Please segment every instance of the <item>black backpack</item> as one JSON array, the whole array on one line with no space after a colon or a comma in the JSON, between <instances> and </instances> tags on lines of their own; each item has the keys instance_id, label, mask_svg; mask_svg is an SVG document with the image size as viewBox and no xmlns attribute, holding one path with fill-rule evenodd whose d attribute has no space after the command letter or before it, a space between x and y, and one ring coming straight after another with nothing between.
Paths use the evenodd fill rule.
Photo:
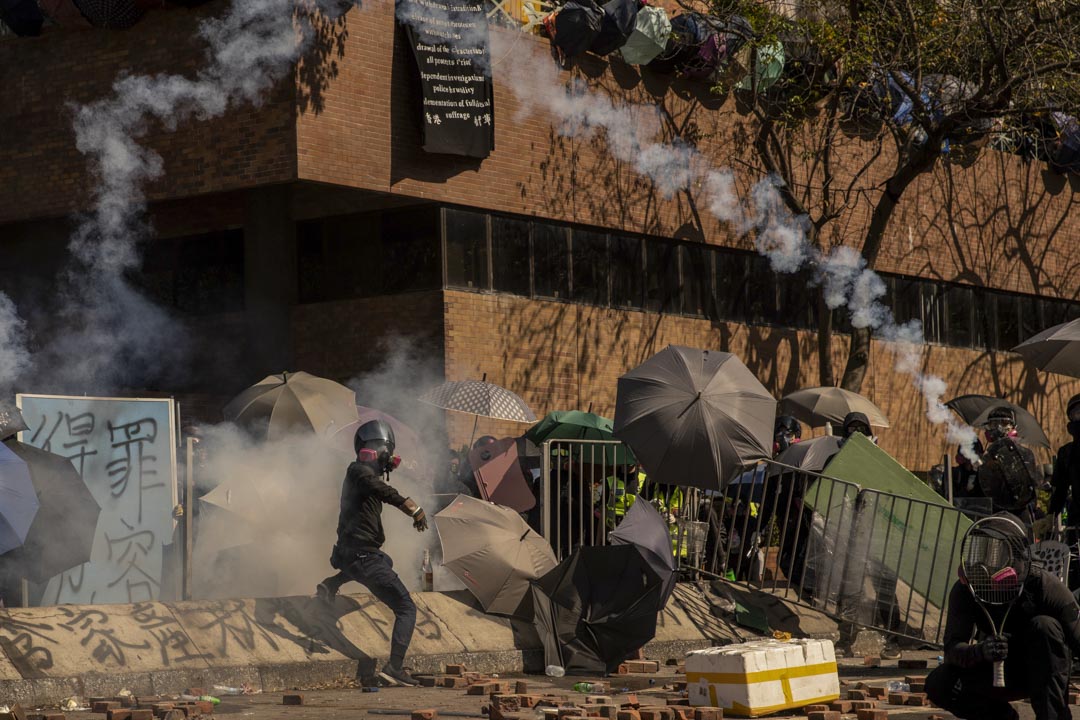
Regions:
<instances>
[{"instance_id":1,"label":"black backpack","mask_svg":"<svg viewBox=\"0 0 1080 720\"><path fill-rule=\"evenodd\" d=\"M985 495L993 501L995 511L1003 510L1014 511L1023 510L1034 499L1037 477L1033 453L1010 438L1002 438L992 443L982 457L982 463L978 471L978 481Z\"/></svg>"}]
</instances>

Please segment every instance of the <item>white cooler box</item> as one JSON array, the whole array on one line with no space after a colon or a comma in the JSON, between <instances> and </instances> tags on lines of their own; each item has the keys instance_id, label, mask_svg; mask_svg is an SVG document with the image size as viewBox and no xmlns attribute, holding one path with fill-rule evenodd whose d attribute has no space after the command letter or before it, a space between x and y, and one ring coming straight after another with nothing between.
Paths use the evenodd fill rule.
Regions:
<instances>
[{"instance_id":1,"label":"white cooler box","mask_svg":"<svg viewBox=\"0 0 1080 720\"><path fill-rule=\"evenodd\" d=\"M813 704L830 702L839 698L839 680L832 641L804 639L781 641L770 639L689 652L686 659L686 678L690 701L693 706L721 707L733 715L755 717Z\"/></svg>"}]
</instances>

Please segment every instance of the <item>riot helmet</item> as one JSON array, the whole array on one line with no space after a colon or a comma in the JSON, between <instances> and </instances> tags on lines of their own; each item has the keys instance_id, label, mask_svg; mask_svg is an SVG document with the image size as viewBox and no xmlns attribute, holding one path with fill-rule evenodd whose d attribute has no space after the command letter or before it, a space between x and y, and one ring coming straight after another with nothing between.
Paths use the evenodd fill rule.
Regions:
<instances>
[{"instance_id":1,"label":"riot helmet","mask_svg":"<svg viewBox=\"0 0 1080 720\"><path fill-rule=\"evenodd\" d=\"M396 468L394 452L396 445L395 437L392 427L386 422L382 420L372 420L360 426L357 430L354 437L354 447L360 460L376 464L380 470L388 471ZM370 453L362 453L366 450L371 451Z\"/></svg>"},{"instance_id":2,"label":"riot helmet","mask_svg":"<svg viewBox=\"0 0 1080 720\"><path fill-rule=\"evenodd\" d=\"M1072 436L1080 441L1080 394L1077 394L1068 401L1067 408L1067 429Z\"/></svg>"},{"instance_id":3,"label":"riot helmet","mask_svg":"<svg viewBox=\"0 0 1080 720\"><path fill-rule=\"evenodd\" d=\"M1010 408L1006 406L999 406L992 409L989 413L984 427L987 438L991 443L1002 438L1014 436L1016 427L1016 419L1014 411Z\"/></svg>"},{"instance_id":4,"label":"riot helmet","mask_svg":"<svg viewBox=\"0 0 1080 720\"><path fill-rule=\"evenodd\" d=\"M869 438L873 437L869 420L866 414L857 411L848 413L844 418L842 427L844 438L849 438L856 432L861 433Z\"/></svg>"},{"instance_id":5,"label":"riot helmet","mask_svg":"<svg viewBox=\"0 0 1080 720\"><path fill-rule=\"evenodd\" d=\"M774 445L773 449L774 455L781 453L793 444L801 439L801 425L796 418L790 415L782 415L777 417L774 427Z\"/></svg>"}]
</instances>

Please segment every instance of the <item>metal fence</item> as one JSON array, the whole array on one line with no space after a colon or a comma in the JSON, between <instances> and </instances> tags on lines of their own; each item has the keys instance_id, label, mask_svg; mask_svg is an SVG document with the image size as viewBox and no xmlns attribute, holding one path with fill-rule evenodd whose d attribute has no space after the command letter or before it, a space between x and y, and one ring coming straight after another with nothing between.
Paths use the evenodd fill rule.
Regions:
<instances>
[{"instance_id":1,"label":"metal fence","mask_svg":"<svg viewBox=\"0 0 1080 720\"><path fill-rule=\"evenodd\" d=\"M544 443L542 474L543 496L542 529L560 560L580 545L604 545L629 505L629 498L653 502L668 519L673 549L685 576L725 577L829 614L840 621L940 645L947 599L959 559L959 545L970 521L953 507L865 489L839 479L770 461L760 464L729 483L722 493L657 485L639 476L621 443L614 441L560 440Z\"/></svg>"}]
</instances>

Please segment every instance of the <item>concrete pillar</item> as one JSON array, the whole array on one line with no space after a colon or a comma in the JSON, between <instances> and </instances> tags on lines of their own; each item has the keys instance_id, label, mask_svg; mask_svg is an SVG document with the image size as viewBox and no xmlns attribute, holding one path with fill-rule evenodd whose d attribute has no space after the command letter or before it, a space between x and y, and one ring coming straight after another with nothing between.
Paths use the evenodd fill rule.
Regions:
<instances>
[{"instance_id":1,"label":"concrete pillar","mask_svg":"<svg viewBox=\"0 0 1080 720\"><path fill-rule=\"evenodd\" d=\"M297 252L295 222L292 217L291 185L275 185L247 190L245 202L244 254L245 258L245 307L247 323L247 364L253 382L269 374L298 370L291 366L293 359L291 320L292 307L297 302Z\"/></svg>"}]
</instances>

